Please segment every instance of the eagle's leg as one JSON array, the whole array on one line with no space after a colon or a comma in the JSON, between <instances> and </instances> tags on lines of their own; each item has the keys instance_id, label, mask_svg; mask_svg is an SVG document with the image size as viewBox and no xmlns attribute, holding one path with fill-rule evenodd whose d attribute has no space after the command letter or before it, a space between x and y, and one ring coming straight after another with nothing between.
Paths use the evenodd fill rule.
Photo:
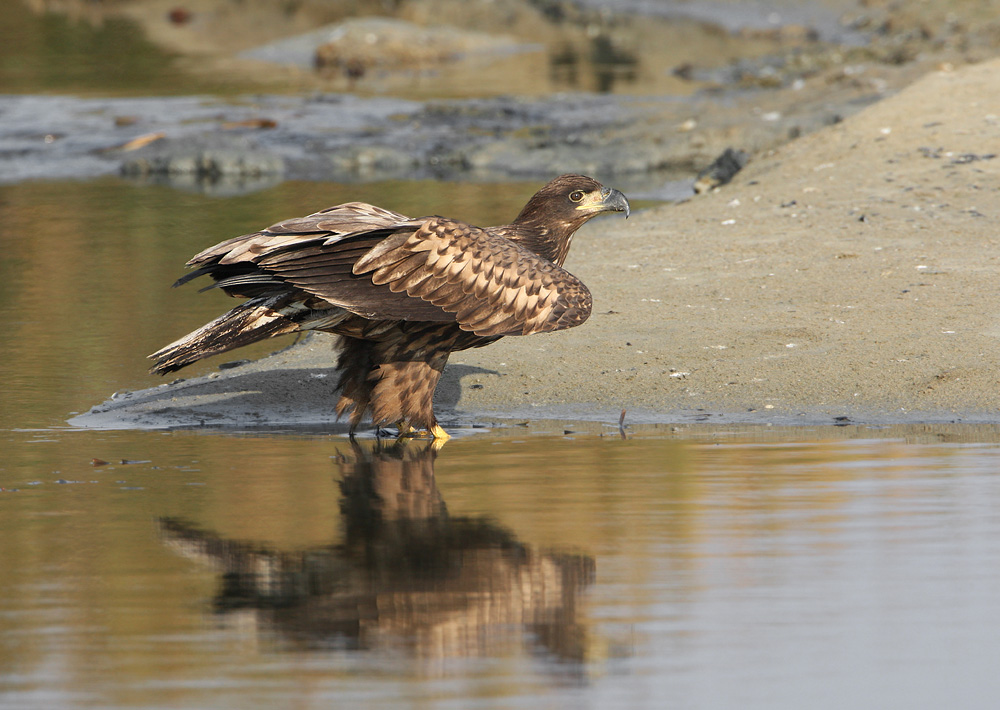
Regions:
<instances>
[{"instance_id":1,"label":"eagle's leg","mask_svg":"<svg viewBox=\"0 0 1000 710\"><path fill-rule=\"evenodd\" d=\"M384 330L373 340L342 336L338 366L341 370L339 385L341 396L336 408L338 416L350 411L350 427L352 433L370 410L374 427L398 426L400 437L428 437L444 440L450 437L437 422L433 409L433 394L450 353L452 326L401 323L394 327Z\"/></svg>"},{"instance_id":2,"label":"eagle's leg","mask_svg":"<svg viewBox=\"0 0 1000 710\"><path fill-rule=\"evenodd\" d=\"M366 412L371 406L372 387L368 377L373 367L372 352L374 343L360 339L343 336L340 339L340 351L337 366L341 373L337 387L340 392L340 397L335 408L338 419L349 411L350 433L352 437Z\"/></svg>"},{"instance_id":3,"label":"eagle's leg","mask_svg":"<svg viewBox=\"0 0 1000 710\"><path fill-rule=\"evenodd\" d=\"M423 430L433 438L444 438L448 436L438 424L433 411L433 395L451 350L441 347L440 327L418 329L403 324L397 332L399 337L390 337L377 343L372 354L375 365L368 377L372 385L370 397L373 421L377 424L397 423L401 436L415 436L418 430Z\"/></svg>"}]
</instances>

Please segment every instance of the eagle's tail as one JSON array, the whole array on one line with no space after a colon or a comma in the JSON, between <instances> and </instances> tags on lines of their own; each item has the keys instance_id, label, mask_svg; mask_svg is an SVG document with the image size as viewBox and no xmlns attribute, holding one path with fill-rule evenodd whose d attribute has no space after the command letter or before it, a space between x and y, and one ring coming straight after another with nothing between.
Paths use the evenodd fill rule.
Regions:
<instances>
[{"instance_id":1,"label":"eagle's tail","mask_svg":"<svg viewBox=\"0 0 1000 710\"><path fill-rule=\"evenodd\" d=\"M201 359L224 352L268 338L300 330L302 325L295 316L300 314L286 306L287 296L283 294L256 297L240 304L218 318L148 356L157 362L150 370L152 374L165 374L182 368Z\"/></svg>"}]
</instances>

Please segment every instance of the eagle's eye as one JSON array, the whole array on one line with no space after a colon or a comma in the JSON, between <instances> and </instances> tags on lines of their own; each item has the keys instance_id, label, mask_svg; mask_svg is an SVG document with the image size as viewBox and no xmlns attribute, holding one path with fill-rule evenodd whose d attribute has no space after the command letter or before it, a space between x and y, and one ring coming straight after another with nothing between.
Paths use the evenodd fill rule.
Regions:
<instances>
[{"instance_id":1,"label":"eagle's eye","mask_svg":"<svg viewBox=\"0 0 1000 710\"><path fill-rule=\"evenodd\" d=\"M582 190L576 190L570 193L569 198L572 202L580 202L584 198L585 194Z\"/></svg>"}]
</instances>

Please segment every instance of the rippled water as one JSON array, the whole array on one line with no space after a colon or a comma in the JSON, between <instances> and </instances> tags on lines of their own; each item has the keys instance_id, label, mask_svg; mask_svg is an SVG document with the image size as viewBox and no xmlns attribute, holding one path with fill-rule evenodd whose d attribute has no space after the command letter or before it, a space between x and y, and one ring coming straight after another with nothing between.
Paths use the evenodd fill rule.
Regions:
<instances>
[{"instance_id":1,"label":"rippled water","mask_svg":"<svg viewBox=\"0 0 1000 710\"><path fill-rule=\"evenodd\" d=\"M700 430L679 436L651 430L636 438L468 435L448 443L439 454L420 442L401 447L315 435L235 436L195 433L8 432L0 505L0 707L605 707L990 707L1000 684L996 671L1000 538L996 444L944 443L931 430L915 439L841 439L819 430L789 431L781 441L761 430ZM992 438L996 431L961 428L951 435Z\"/></svg>"},{"instance_id":2,"label":"rippled water","mask_svg":"<svg viewBox=\"0 0 1000 710\"><path fill-rule=\"evenodd\" d=\"M1000 429L995 426L935 426L887 428L643 427L621 440L616 424L571 435L548 423L463 433L437 453L419 441L402 447L314 432L93 432L68 429L63 420L121 388L150 386L144 355L219 310L225 298L168 288L185 258L209 242L350 196L408 211L449 203L475 221L501 221L532 186L400 184L353 186L287 184L251 196L215 198L106 180L92 183L39 183L0 187L4 216L0 270L0 381L0 708L505 707L865 707L991 707L1000 685L994 664L1000 608Z\"/></svg>"}]
</instances>

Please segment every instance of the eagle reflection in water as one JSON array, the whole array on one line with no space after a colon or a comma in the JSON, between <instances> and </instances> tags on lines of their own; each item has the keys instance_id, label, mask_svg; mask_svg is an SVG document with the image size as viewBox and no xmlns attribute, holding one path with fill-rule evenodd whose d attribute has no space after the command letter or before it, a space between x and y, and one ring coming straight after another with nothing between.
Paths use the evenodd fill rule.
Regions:
<instances>
[{"instance_id":1,"label":"eagle reflection in water","mask_svg":"<svg viewBox=\"0 0 1000 710\"><path fill-rule=\"evenodd\" d=\"M587 556L532 550L509 530L483 517L450 517L434 479L435 446L400 441L391 445L352 443L351 454L334 459L341 472L343 543L295 552L284 552L241 541L225 539L172 517L159 520L164 543L186 557L208 562L221 571L221 586L212 603L218 614L252 611L259 630L268 629L291 648L408 649L417 657L428 659L463 656L491 656L503 651L514 629L531 644L531 650L560 661L581 664L586 658L586 631L577 619L577 595L594 581L595 561Z\"/></svg>"}]
</instances>

